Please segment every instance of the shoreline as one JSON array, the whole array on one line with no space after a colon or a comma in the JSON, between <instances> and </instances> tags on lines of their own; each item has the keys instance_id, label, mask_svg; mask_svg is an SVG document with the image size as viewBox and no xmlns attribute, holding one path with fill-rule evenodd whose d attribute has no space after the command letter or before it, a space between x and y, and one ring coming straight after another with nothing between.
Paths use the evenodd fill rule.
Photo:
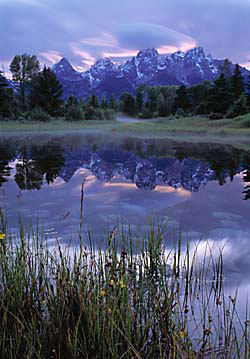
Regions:
<instances>
[{"instance_id":1,"label":"shoreline","mask_svg":"<svg viewBox=\"0 0 250 359\"><path fill-rule=\"evenodd\" d=\"M250 128L232 128L233 120L221 120L213 121L206 119L189 117L191 118L176 119L171 121L163 118L159 119L139 120L136 122L121 122L117 120L113 121L86 121L80 122L76 121L72 122L56 119L50 122L45 123L37 122L26 122L12 121L0 122L0 136L6 137L11 136L30 135L34 136L43 134L57 136L72 134L113 136L118 139L124 137L128 137L142 139L170 139L181 142L191 142L196 143L200 142L209 143L227 144L234 145L239 148L250 149Z\"/></svg>"}]
</instances>

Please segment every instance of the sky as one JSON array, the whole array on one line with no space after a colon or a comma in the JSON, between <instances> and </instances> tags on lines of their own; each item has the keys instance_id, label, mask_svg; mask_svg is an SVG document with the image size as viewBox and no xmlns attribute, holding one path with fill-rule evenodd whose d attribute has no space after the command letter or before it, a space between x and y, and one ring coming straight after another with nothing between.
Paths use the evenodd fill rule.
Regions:
<instances>
[{"instance_id":1,"label":"sky","mask_svg":"<svg viewBox=\"0 0 250 359\"><path fill-rule=\"evenodd\" d=\"M148 48L156 48L160 54L172 53L178 50L186 51L196 46L202 46L206 54L211 54L214 58L221 59L228 58L233 62L250 68L250 0L70 0L0 0L0 70L4 70L6 76L10 76L9 65L13 57L17 54L27 53L38 57L41 65L51 65L59 61L61 57L66 57L77 70L82 71L86 70L100 58L109 57L116 62L123 62L130 56L135 56L140 50Z\"/></svg>"}]
</instances>

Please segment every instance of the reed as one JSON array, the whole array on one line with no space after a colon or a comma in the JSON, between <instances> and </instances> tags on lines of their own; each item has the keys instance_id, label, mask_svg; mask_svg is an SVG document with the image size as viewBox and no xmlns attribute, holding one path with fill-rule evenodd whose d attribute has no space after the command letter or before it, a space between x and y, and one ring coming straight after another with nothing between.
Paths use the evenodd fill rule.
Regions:
<instances>
[{"instance_id":1,"label":"reed","mask_svg":"<svg viewBox=\"0 0 250 359\"><path fill-rule=\"evenodd\" d=\"M95 248L94 239L90 233L80 236L79 247L64 246L58 242L53 247L49 246L46 235L31 226L24 227L21 220L19 235L9 233L5 215L0 211L0 313L1 317L0 332L0 357L4 359L25 358L99 358L122 358L126 359L139 358L176 358L249 358L248 308L243 322L237 325L236 296L228 298L224 295L223 282L223 254L214 259L209 243L203 253L202 261L198 255L199 245L191 252L189 242L185 243L180 234L173 249L169 250L164 245L162 227L151 223L147 233L135 239L132 234L116 227L107 235L105 249Z\"/></svg>"}]
</instances>

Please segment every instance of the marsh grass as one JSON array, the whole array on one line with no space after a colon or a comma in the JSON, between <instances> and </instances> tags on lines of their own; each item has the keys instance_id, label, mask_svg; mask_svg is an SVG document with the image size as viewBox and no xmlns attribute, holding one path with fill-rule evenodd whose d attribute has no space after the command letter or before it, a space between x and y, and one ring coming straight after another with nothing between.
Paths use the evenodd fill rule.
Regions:
<instances>
[{"instance_id":1,"label":"marsh grass","mask_svg":"<svg viewBox=\"0 0 250 359\"><path fill-rule=\"evenodd\" d=\"M2 210L0 229L1 236L0 247L0 357L4 359L20 358L139 358L182 358L249 358L248 316L237 325L236 297L226 298L223 289L223 260L222 253L215 259L208 244L202 258L198 257L198 246L191 252L189 243L184 244L180 233L173 250L167 250L163 243L163 235L162 228L151 223L147 232L139 238L133 238L130 233L116 227L106 237L106 250L95 248L94 239L90 233L79 237L79 247L64 246L58 242L53 248L49 246L44 234L30 226L24 227L20 219L19 226L19 233L15 235L8 232L7 222ZM82 213L79 221L83 220Z\"/></svg>"},{"instance_id":2,"label":"marsh grass","mask_svg":"<svg viewBox=\"0 0 250 359\"><path fill-rule=\"evenodd\" d=\"M169 117L165 118L159 118L147 120L143 120L133 123L123 123L115 120L105 121L98 120L80 121L67 121L63 118L56 118L48 122L41 122L24 120L24 121L13 120L0 122L0 131L5 135L12 135L23 133L46 133L55 134L74 133L76 132L84 134L109 134L113 137L128 136L142 138L174 138L177 140L188 140L194 142L200 141L209 142L236 144L243 142L249 141L250 132L249 125L249 114L232 119L211 120L205 117L197 116L178 118Z\"/></svg>"}]
</instances>

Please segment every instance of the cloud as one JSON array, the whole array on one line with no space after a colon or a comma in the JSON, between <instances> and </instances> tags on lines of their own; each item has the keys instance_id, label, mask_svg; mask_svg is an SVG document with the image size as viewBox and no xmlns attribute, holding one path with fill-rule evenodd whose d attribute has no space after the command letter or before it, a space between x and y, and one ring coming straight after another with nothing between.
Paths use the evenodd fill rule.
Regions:
<instances>
[{"instance_id":1,"label":"cloud","mask_svg":"<svg viewBox=\"0 0 250 359\"><path fill-rule=\"evenodd\" d=\"M196 45L203 46L206 52L211 54L216 58L230 58L233 62L248 63L249 57L249 46L248 35L250 31L250 7L249 0L177 0L173 1L159 0L127 0L123 2L115 0L94 0L90 2L86 0L75 0L71 2L64 0L0 0L0 17L1 49L0 62L10 62L15 54L26 52L39 55L42 61L47 63L56 59L56 53L65 56L77 66L86 66L102 56L109 56L123 59L127 56L135 55L141 49L151 47L157 48L160 53L172 52L179 49L185 51Z\"/></svg>"},{"instance_id":2,"label":"cloud","mask_svg":"<svg viewBox=\"0 0 250 359\"><path fill-rule=\"evenodd\" d=\"M94 46L109 47L116 47L118 46L117 39L111 34L104 32L100 34L100 36L89 38L84 39L79 42L83 44L86 45Z\"/></svg>"},{"instance_id":3,"label":"cloud","mask_svg":"<svg viewBox=\"0 0 250 359\"><path fill-rule=\"evenodd\" d=\"M82 69L86 69L93 65L95 62L95 57L94 57L89 53L80 48L77 44L73 43L72 45L71 43L71 47L73 54L79 56L81 59L81 67Z\"/></svg>"},{"instance_id":4,"label":"cloud","mask_svg":"<svg viewBox=\"0 0 250 359\"><path fill-rule=\"evenodd\" d=\"M190 47L195 46L196 42L192 37L186 35L164 26L156 24L143 22L133 23L128 22L128 23L120 25L115 31L117 36L119 40L119 44L121 47L133 49L156 48L160 48L165 46L174 47L178 49L184 44L190 43Z\"/></svg>"},{"instance_id":5,"label":"cloud","mask_svg":"<svg viewBox=\"0 0 250 359\"><path fill-rule=\"evenodd\" d=\"M63 56L62 54L56 51L50 51L46 52L43 52L39 53L39 57L40 57L48 61L49 64L53 64L58 62Z\"/></svg>"}]
</instances>

